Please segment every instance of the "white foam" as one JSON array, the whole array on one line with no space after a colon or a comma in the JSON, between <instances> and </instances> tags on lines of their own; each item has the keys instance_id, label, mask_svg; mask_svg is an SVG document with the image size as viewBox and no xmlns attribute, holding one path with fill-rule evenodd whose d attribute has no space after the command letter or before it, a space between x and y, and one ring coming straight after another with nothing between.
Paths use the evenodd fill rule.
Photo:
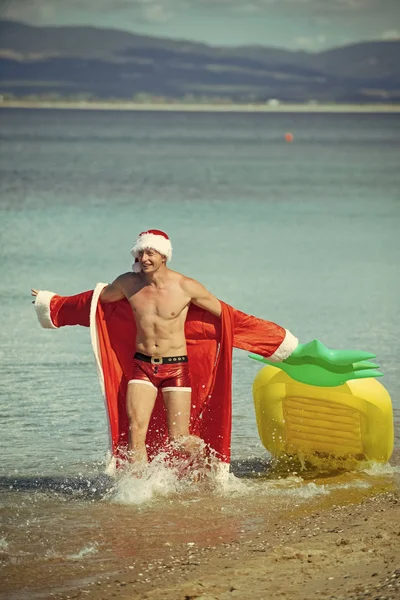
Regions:
<instances>
[{"instance_id":1,"label":"white foam","mask_svg":"<svg viewBox=\"0 0 400 600\"><path fill-rule=\"evenodd\" d=\"M382 463L374 462L369 464L367 468L362 471L371 476L376 476L393 475L400 474L400 466L393 466L388 463Z\"/></svg>"},{"instance_id":2,"label":"white foam","mask_svg":"<svg viewBox=\"0 0 400 600\"><path fill-rule=\"evenodd\" d=\"M345 483L331 484L329 487L334 490L339 489L352 489L350 488L366 489L372 487L372 484L367 481L363 480L356 480L351 482Z\"/></svg>"},{"instance_id":3,"label":"white foam","mask_svg":"<svg viewBox=\"0 0 400 600\"><path fill-rule=\"evenodd\" d=\"M253 492L255 487L251 481L239 478L234 475L234 474L227 471L220 478L218 475L214 478L213 483L213 489L214 493L223 495L236 496L242 496L247 495Z\"/></svg>"},{"instance_id":4,"label":"white foam","mask_svg":"<svg viewBox=\"0 0 400 600\"><path fill-rule=\"evenodd\" d=\"M114 488L108 495L108 500L118 503L139 505L165 497L184 494L186 492L193 494L196 490L223 496L240 497L253 495L271 497L294 497L300 500L330 494L334 489L354 487L370 487L368 483L360 480L344 484L326 484L320 485L313 482L305 483L301 477L293 476L282 479L264 481L239 478L225 470L221 474L221 469L216 465L204 472L198 470L188 471L182 476L182 467L167 465L163 459L156 459L139 472L137 468L129 468L118 474Z\"/></svg>"},{"instance_id":5,"label":"white foam","mask_svg":"<svg viewBox=\"0 0 400 600\"><path fill-rule=\"evenodd\" d=\"M127 504L140 504L151 501L155 496L167 496L179 492L182 485L175 469L167 467L161 459L161 457L157 457L152 463L141 469L131 467L127 467L119 473L117 473L115 486L107 497L113 502Z\"/></svg>"},{"instance_id":6,"label":"white foam","mask_svg":"<svg viewBox=\"0 0 400 600\"><path fill-rule=\"evenodd\" d=\"M95 554L98 552L97 544L95 543L93 544L85 547L81 549L78 553L69 555L66 557L70 560L79 560L86 557L87 556Z\"/></svg>"},{"instance_id":7,"label":"white foam","mask_svg":"<svg viewBox=\"0 0 400 600\"><path fill-rule=\"evenodd\" d=\"M283 497L288 496L295 497L299 499L307 499L322 495L326 495L331 493L326 485L318 485L312 482L307 484L302 484L302 480L299 478L289 478L286 480L270 481L263 493L268 496L278 496Z\"/></svg>"},{"instance_id":8,"label":"white foam","mask_svg":"<svg viewBox=\"0 0 400 600\"><path fill-rule=\"evenodd\" d=\"M0 540L0 552L5 552L8 550L9 544L5 537L1 537Z\"/></svg>"},{"instance_id":9,"label":"white foam","mask_svg":"<svg viewBox=\"0 0 400 600\"><path fill-rule=\"evenodd\" d=\"M229 473L229 465L220 462L215 456L209 456L206 460L200 456L191 457L190 462L183 459L171 459L170 455L161 453L150 463L140 467L136 465L128 465L117 473L114 487L107 496L107 499L118 503L139 505L159 498L188 492L193 493L196 489L210 492L226 494L246 494L249 490L248 484Z\"/></svg>"},{"instance_id":10,"label":"white foam","mask_svg":"<svg viewBox=\"0 0 400 600\"><path fill-rule=\"evenodd\" d=\"M238 497L254 495L297 498L299 501L329 494L339 489L366 489L373 485L369 481L359 478L348 482L330 483L306 482L298 474L274 480L237 478L233 473L229 473L228 467L213 457L196 462L192 457L191 462L175 459L171 460L171 455L160 454L150 463L140 468L136 465L128 465L117 472L113 488L106 496L107 500L115 503L139 505L167 497L203 492L232 497ZM400 468L376 463L368 467L364 472L370 475L390 475L400 473Z\"/></svg>"},{"instance_id":11,"label":"white foam","mask_svg":"<svg viewBox=\"0 0 400 600\"><path fill-rule=\"evenodd\" d=\"M270 480L261 491L262 494L268 496L294 497L300 500L324 495L328 495L333 491L339 489L362 488L362 489L372 487L368 481L358 479L347 483L343 483L317 484L313 482L307 483L300 477L292 476L284 479L276 480ZM260 491L258 487L258 495Z\"/></svg>"}]
</instances>

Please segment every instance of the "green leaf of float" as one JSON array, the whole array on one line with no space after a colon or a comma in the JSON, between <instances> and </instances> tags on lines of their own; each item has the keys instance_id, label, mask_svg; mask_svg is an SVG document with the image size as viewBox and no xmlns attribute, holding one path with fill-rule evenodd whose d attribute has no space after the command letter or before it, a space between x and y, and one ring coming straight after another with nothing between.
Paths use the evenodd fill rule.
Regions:
<instances>
[{"instance_id":1,"label":"green leaf of float","mask_svg":"<svg viewBox=\"0 0 400 600\"><path fill-rule=\"evenodd\" d=\"M306 344L300 344L285 361L295 364L293 361L297 359L305 360L308 358L315 358L331 364L342 365L346 365L353 364L360 361L364 361L376 357L376 354L364 351L356 350L336 350L327 348L323 343L318 340L314 340Z\"/></svg>"},{"instance_id":2,"label":"green leaf of float","mask_svg":"<svg viewBox=\"0 0 400 600\"><path fill-rule=\"evenodd\" d=\"M274 365L278 367L278 365L281 363L271 361L260 355L256 354L251 354L247 355L252 359L257 361L265 363L270 365Z\"/></svg>"},{"instance_id":3,"label":"green leaf of float","mask_svg":"<svg viewBox=\"0 0 400 600\"><path fill-rule=\"evenodd\" d=\"M260 362L274 366L284 371L292 378L302 383L324 387L332 387L342 385L348 380L384 376L381 372L376 370L380 366L365 359L376 357L373 353L355 350L331 350L316 339L307 344L299 345L293 353L286 359L278 363L256 354L250 354L249 357Z\"/></svg>"},{"instance_id":4,"label":"green leaf of float","mask_svg":"<svg viewBox=\"0 0 400 600\"><path fill-rule=\"evenodd\" d=\"M348 381L353 379L370 378L383 376L383 373L375 370L375 365L369 365L365 368L361 365L349 365L348 368L344 366L336 366L330 369L314 364L290 365L283 361L278 363L264 359L255 354L249 357L282 370L288 374L293 379L301 383L315 386L326 387L333 387L343 385Z\"/></svg>"},{"instance_id":5,"label":"green leaf of float","mask_svg":"<svg viewBox=\"0 0 400 600\"><path fill-rule=\"evenodd\" d=\"M374 369L379 368L379 365L371 362L361 362L357 363L354 363L353 366L354 371L357 371L363 369Z\"/></svg>"},{"instance_id":6,"label":"green leaf of float","mask_svg":"<svg viewBox=\"0 0 400 600\"><path fill-rule=\"evenodd\" d=\"M367 371L358 371L354 373L354 379L367 378L374 378L384 376L384 374L379 371L369 370Z\"/></svg>"}]
</instances>

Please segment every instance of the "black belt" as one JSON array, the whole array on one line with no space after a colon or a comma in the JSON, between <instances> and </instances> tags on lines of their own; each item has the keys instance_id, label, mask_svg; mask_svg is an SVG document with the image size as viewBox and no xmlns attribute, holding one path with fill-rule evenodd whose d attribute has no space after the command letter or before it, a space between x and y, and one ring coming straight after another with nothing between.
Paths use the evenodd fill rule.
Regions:
<instances>
[{"instance_id":1,"label":"black belt","mask_svg":"<svg viewBox=\"0 0 400 600\"><path fill-rule=\"evenodd\" d=\"M150 356L143 354L139 352L135 352L134 358L144 362L147 362L153 364L169 364L184 363L189 361L187 355L183 355L175 357L170 357Z\"/></svg>"}]
</instances>

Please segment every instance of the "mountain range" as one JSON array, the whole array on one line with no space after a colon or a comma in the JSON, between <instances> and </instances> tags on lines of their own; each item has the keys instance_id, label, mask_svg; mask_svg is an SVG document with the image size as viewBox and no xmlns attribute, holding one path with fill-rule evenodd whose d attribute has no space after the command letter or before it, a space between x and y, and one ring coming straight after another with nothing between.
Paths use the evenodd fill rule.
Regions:
<instances>
[{"instance_id":1,"label":"mountain range","mask_svg":"<svg viewBox=\"0 0 400 600\"><path fill-rule=\"evenodd\" d=\"M398 103L400 99L400 41L373 41L354 44L316 53L288 50L265 46L219 47L193 42L145 36L115 29L80 26L50 26L40 27L7 20L0 20L0 93L4 96L25 97L29 96L70 98L136 100L147 99L252 102L265 102L272 99L289 102Z\"/></svg>"}]
</instances>

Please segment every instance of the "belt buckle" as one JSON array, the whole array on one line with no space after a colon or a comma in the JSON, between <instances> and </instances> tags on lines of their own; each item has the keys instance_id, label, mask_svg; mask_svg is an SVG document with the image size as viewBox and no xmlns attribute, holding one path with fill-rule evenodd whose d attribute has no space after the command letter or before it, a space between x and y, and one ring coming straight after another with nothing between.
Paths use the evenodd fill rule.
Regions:
<instances>
[{"instance_id":1,"label":"belt buckle","mask_svg":"<svg viewBox=\"0 0 400 600\"><path fill-rule=\"evenodd\" d=\"M162 364L163 360L163 358L159 356L151 356L151 364L155 365L159 365Z\"/></svg>"}]
</instances>

